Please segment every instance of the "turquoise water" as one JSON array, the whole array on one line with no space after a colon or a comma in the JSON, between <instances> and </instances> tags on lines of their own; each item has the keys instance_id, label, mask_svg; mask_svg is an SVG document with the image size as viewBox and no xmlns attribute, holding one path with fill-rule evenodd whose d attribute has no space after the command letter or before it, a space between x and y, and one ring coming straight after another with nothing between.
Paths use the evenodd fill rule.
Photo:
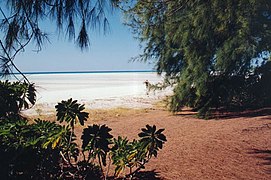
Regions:
<instances>
[{"instance_id":1,"label":"turquoise water","mask_svg":"<svg viewBox=\"0 0 271 180\"><path fill-rule=\"evenodd\" d=\"M121 70L123 71L68 71L52 72L24 72L24 74L95 74L104 73L102 74L107 73L145 73L154 72L156 71L150 70L135 70L131 71L127 70L128 71L123 70L125 71ZM20 73L16 73L14 74L18 74Z\"/></svg>"}]
</instances>

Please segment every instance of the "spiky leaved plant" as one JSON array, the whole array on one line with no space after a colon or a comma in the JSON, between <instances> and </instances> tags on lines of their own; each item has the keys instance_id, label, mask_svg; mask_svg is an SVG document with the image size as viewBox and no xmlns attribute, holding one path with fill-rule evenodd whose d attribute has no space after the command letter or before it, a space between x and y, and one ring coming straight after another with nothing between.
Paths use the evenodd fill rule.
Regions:
<instances>
[{"instance_id":1,"label":"spiky leaved plant","mask_svg":"<svg viewBox=\"0 0 271 180\"><path fill-rule=\"evenodd\" d=\"M32 84L25 82L21 82L17 81L17 82L4 81L0 81L0 117L5 117L13 115L19 115L19 112L24 109L28 109L35 104L36 100L36 90L34 84Z\"/></svg>"},{"instance_id":2,"label":"spiky leaved plant","mask_svg":"<svg viewBox=\"0 0 271 180\"><path fill-rule=\"evenodd\" d=\"M141 138L138 140L134 140L130 142L126 138L118 137L118 139L114 139L114 145L112 148L111 154L114 166L116 166L114 176L118 177L121 173L125 171L126 167L130 170L129 174L124 175L128 178L131 178L141 169L145 168L145 164L149 162L149 161L153 156L156 157L159 150L163 148L163 145L167 140L163 133L164 129L160 129L156 131L156 125L152 126L146 125L146 128L142 128L140 133L137 135Z\"/></svg>"},{"instance_id":3,"label":"spiky leaved plant","mask_svg":"<svg viewBox=\"0 0 271 180\"><path fill-rule=\"evenodd\" d=\"M95 160L97 157L102 173L103 171L103 167L101 166L106 166L106 160L107 154L110 150L109 146L113 137L110 133L112 129L107 127L106 125L102 125L102 126L93 124L95 125L90 126L89 127L84 129L81 138L83 142L82 144L82 148L84 160L88 163L91 161ZM88 152L88 156L86 160L86 154L85 156L84 152ZM106 177L104 174L103 172L103 176Z\"/></svg>"},{"instance_id":4,"label":"spiky leaved plant","mask_svg":"<svg viewBox=\"0 0 271 180\"><path fill-rule=\"evenodd\" d=\"M167 141L166 137L162 132L166 129L160 129L156 131L156 127L155 125L151 126L150 125L146 125L146 128L142 128L142 133L141 131L138 135L140 138L140 142L142 143L142 147L145 151L146 149L147 157L150 158L153 156L157 157L157 152L161 149L163 148L163 144Z\"/></svg>"},{"instance_id":5,"label":"spiky leaved plant","mask_svg":"<svg viewBox=\"0 0 271 180\"><path fill-rule=\"evenodd\" d=\"M72 128L71 129L71 131L68 142L68 146L66 152L67 159L70 165L73 166L71 162L71 155L73 151L69 151L71 150L75 150L77 151L75 147L77 147L73 141L74 140L73 137L75 137L74 131L74 127L78 120L81 125L84 125L84 121L86 121L88 117L89 114L87 112L83 112L84 108L85 109L84 105L77 103L77 100L72 100L72 98L71 98L66 101L62 101L55 106L57 112L56 117L57 115L57 120L61 122L61 123L64 122L68 123L68 127Z\"/></svg>"}]
</instances>

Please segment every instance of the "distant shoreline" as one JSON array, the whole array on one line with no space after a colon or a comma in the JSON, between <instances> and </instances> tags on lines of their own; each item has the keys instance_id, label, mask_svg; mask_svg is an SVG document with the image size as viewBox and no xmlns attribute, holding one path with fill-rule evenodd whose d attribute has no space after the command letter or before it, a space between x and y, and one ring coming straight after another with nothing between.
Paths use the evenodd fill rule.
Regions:
<instances>
[{"instance_id":1,"label":"distant shoreline","mask_svg":"<svg viewBox=\"0 0 271 180\"><path fill-rule=\"evenodd\" d=\"M104 73L142 73L155 72L157 71L151 70L98 70L96 71L57 71L47 72L49 71L41 72L23 72L23 74L87 74ZM16 74L21 74L19 73L13 73Z\"/></svg>"}]
</instances>

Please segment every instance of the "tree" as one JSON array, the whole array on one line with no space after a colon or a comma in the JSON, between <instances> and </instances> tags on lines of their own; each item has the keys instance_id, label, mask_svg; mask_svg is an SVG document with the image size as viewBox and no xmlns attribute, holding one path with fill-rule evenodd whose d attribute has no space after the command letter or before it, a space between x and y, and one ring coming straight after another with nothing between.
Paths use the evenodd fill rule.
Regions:
<instances>
[{"instance_id":1,"label":"tree","mask_svg":"<svg viewBox=\"0 0 271 180\"><path fill-rule=\"evenodd\" d=\"M155 61L158 73L166 72L167 79L175 83L174 94L171 99L170 107L172 111L177 111L184 106L188 106L200 111L204 116L211 108L225 106L230 107L235 106L239 107L244 105L249 106L260 98L255 92L263 74L258 71L259 68L264 66L268 67L271 47L271 2L267 0L230 0L222 1L216 0L212 1L198 0L189 1L185 0L157 0L153 1L145 0L139 0L134 3L122 3L128 19L127 23L132 29L137 38L146 46L142 54L136 58L142 61ZM263 97L265 102L270 101L270 91L268 97ZM271 84L270 79L269 82L265 82ZM270 75L270 68L268 70Z\"/></svg>"},{"instance_id":2,"label":"tree","mask_svg":"<svg viewBox=\"0 0 271 180\"><path fill-rule=\"evenodd\" d=\"M118 0L41 0L10 0L0 2L0 16L1 20L0 27L0 60L2 71L2 75L9 74L15 69L16 71L20 72L13 62L17 54L22 51L30 42L35 43L38 51L40 51L44 42L49 40L44 26L44 22L55 22L58 30L60 34L66 34L69 40L73 41L82 49L88 48L89 44L89 33L96 28L103 28L105 31L108 27L108 20L105 14L109 11L109 8L114 8Z\"/></svg>"}]
</instances>

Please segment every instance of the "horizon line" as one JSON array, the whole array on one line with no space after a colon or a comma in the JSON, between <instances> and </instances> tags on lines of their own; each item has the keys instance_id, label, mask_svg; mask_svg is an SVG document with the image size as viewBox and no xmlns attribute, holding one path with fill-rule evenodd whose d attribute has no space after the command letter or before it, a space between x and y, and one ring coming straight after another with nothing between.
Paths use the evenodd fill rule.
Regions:
<instances>
[{"instance_id":1,"label":"horizon line","mask_svg":"<svg viewBox=\"0 0 271 180\"><path fill-rule=\"evenodd\" d=\"M158 72L154 70L91 70L89 71L44 71L28 72L21 72L24 74L67 74L71 73L75 74L76 73L80 74L87 73L125 73L142 72ZM17 72L15 73L13 74L21 74Z\"/></svg>"}]
</instances>

